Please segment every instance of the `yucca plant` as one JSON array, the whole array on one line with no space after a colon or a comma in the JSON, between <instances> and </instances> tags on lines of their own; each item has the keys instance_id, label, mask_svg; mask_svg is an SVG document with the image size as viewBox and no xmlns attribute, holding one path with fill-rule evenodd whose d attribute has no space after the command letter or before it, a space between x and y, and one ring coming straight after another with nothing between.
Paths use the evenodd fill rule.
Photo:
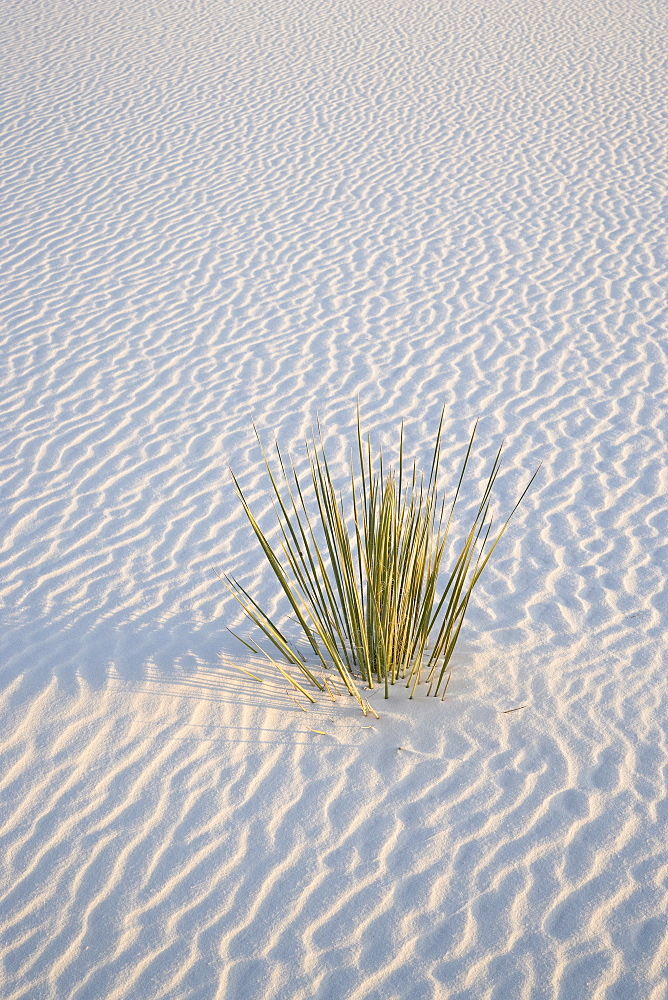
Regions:
<instances>
[{"instance_id":1,"label":"yucca plant","mask_svg":"<svg viewBox=\"0 0 668 1000\"><path fill-rule=\"evenodd\" d=\"M331 687L324 672L334 669L366 714L367 705L360 691L360 681L369 688L384 684L386 698L392 685L403 680L413 695L420 682L427 683L427 693L437 695L448 686L449 666L475 586L513 515L537 474L536 470L499 532L491 537L490 497L500 468L501 447L494 458L475 516L447 574L441 572L456 505L472 451L477 425L473 428L451 503L447 503L439 485L443 412L440 420L428 475L419 474L415 463L405 469L403 421L399 434L398 467L387 467L381 450L375 458L370 435L362 434L358 407L356 455L351 455L349 506L335 488L319 427L306 444L309 470L300 477L289 455L286 460L276 442L276 468L272 467L259 439L279 527L280 542L272 544L256 519L233 472L232 477L245 514L291 608L293 620L300 628L301 641L288 639L287 630L268 615L238 581L226 576L226 583L246 614L279 654L280 662L252 640L238 638L247 648L264 654L293 686L313 703L314 697L280 661L297 668L303 681L322 691Z\"/></svg>"}]
</instances>

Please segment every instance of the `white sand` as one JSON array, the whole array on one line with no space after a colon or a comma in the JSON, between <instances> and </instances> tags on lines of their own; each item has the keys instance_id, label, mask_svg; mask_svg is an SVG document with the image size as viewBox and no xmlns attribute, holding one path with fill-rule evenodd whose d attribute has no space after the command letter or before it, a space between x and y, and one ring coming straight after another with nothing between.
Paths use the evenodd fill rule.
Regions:
<instances>
[{"instance_id":1,"label":"white sand","mask_svg":"<svg viewBox=\"0 0 668 1000\"><path fill-rule=\"evenodd\" d=\"M2 1L2 475L0 720L0 996L5 1000L432 1000L660 1000L668 995L667 625L667 349L666 148L665 5L656 0L481 0L336 0L310 5L300 0ZM449 406L443 462L455 469L474 417L481 417L474 483L505 435L506 457L497 495L501 513L541 459L541 475L480 584L445 703L373 695L382 719L371 730L349 701L301 713L277 685L248 686L217 660L234 646L224 627L240 619L210 568L227 568L269 602L275 592L243 521L226 472L229 461L261 508L267 507L250 422L295 448L319 411L339 475L359 396L366 421L389 447L403 415L411 454L426 455L443 401Z\"/></svg>"}]
</instances>

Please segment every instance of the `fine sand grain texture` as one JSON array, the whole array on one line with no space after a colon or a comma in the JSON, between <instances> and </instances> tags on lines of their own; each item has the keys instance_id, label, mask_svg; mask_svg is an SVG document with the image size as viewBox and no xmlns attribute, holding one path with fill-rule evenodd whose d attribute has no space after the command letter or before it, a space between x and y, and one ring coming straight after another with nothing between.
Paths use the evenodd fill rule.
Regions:
<instances>
[{"instance_id":1,"label":"fine sand grain texture","mask_svg":"<svg viewBox=\"0 0 668 1000\"><path fill-rule=\"evenodd\" d=\"M10 1000L664 1000L668 997L668 628L668 334L666 5L657 0L330 0L309 5L301 0L0 0L2 46L0 548L0 998ZM502 437L506 448L495 508L500 519L540 460L543 469L479 583L444 701L371 691L379 719L322 695L306 714L265 669L259 685L220 662L236 648L224 626L245 627L212 569L227 570L280 617L283 608L230 485L229 463L267 525L272 515L251 422L302 462L301 440L319 414L334 475L342 482L359 399L364 423L391 452L401 417L406 418L406 455L427 456L445 403L443 467L455 476L475 417L481 418L461 527Z\"/></svg>"}]
</instances>

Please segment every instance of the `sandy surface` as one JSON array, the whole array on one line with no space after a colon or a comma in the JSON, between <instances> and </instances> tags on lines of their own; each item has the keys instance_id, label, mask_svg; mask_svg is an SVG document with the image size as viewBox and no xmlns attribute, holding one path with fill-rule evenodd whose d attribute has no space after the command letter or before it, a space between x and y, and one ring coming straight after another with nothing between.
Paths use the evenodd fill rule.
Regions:
<instances>
[{"instance_id":1,"label":"sandy surface","mask_svg":"<svg viewBox=\"0 0 668 1000\"><path fill-rule=\"evenodd\" d=\"M2 3L1 339L0 994L3 1000L661 1000L668 996L668 783L666 645L668 504L666 166L665 6L656 0L356 1L237 0ZM235 648L224 627L240 618L211 569L227 569L281 613L229 482L230 462L260 511L269 507L250 421L295 451L319 412L336 474L343 476L359 396L365 421L391 450L401 416L407 420L407 452L425 457L445 401L444 467L457 469L473 419L480 415L479 443L465 508L502 437L507 449L496 496L501 514L540 460L539 478L480 583L445 702L372 695L381 718L372 727L349 702L320 702L305 716L278 684L248 685L218 659Z\"/></svg>"}]
</instances>

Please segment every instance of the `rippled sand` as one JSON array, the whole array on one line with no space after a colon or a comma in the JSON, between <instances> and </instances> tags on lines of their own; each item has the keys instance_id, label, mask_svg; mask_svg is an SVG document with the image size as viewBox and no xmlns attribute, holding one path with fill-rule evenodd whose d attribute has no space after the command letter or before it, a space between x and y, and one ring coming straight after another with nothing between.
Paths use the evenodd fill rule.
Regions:
<instances>
[{"instance_id":1,"label":"rippled sand","mask_svg":"<svg viewBox=\"0 0 668 1000\"><path fill-rule=\"evenodd\" d=\"M134 0L19 4L1 0L2 64L0 543L0 997L14 1000L666 1000L668 959L667 538L667 295L665 8L658 0L591 0L350 2ZM337 476L343 474L359 397L364 420L391 452L404 416L409 454L426 457L445 401L444 465L455 473L474 419L480 415L479 444L464 510L502 438L506 457L497 492L501 515L540 460L541 474L482 578L445 701L371 695L380 720L323 699L305 715L274 680L248 685L218 658L235 647L225 628L240 618L211 569L227 569L280 611L228 479L230 463L260 510L269 512L252 423L294 451L319 413Z\"/></svg>"}]
</instances>

